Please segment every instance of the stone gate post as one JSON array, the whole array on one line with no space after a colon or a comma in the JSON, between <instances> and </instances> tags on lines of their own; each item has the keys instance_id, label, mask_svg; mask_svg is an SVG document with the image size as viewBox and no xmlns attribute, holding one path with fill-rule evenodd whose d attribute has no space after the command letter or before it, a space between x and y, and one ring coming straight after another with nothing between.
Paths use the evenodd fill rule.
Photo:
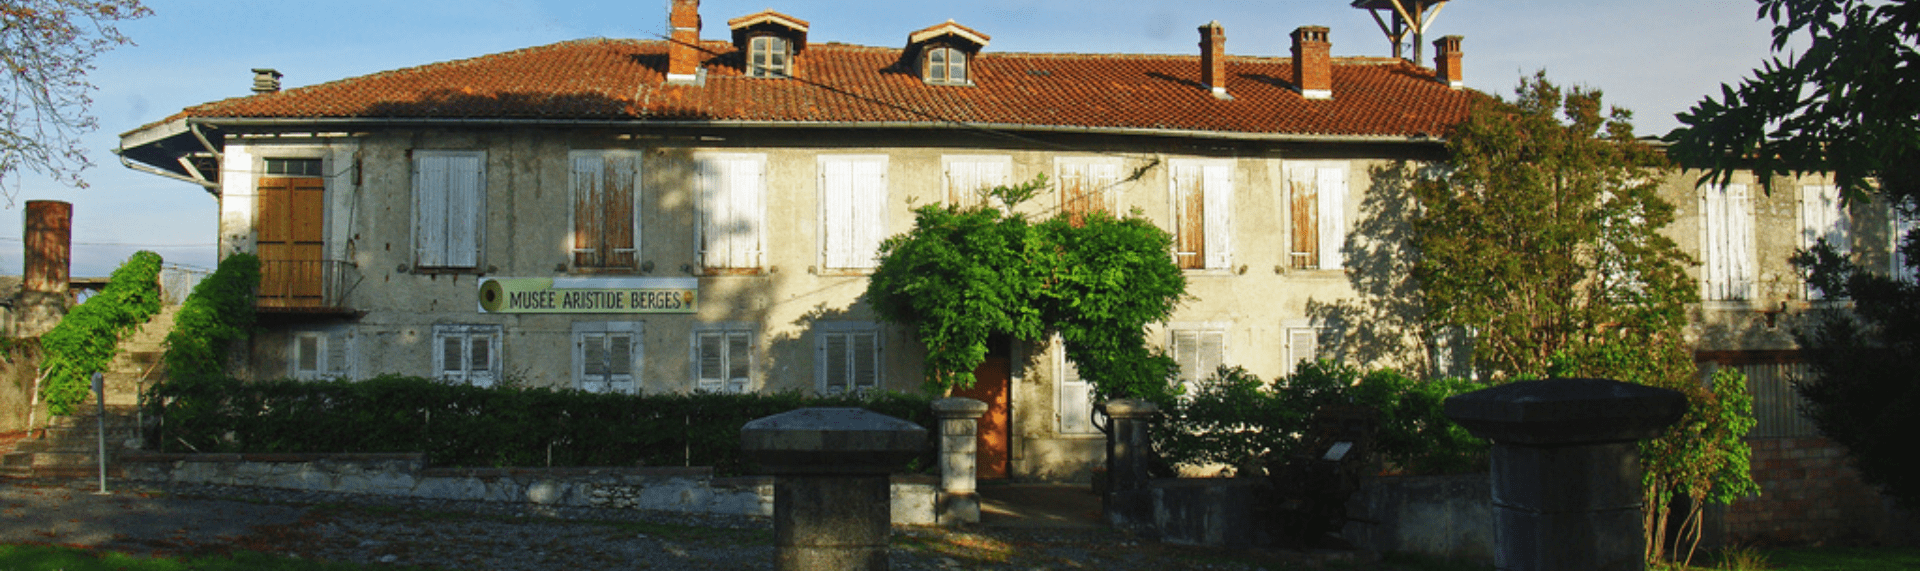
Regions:
<instances>
[{"instance_id":1,"label":"stone gate post","mask_svg":"<svg viewBox=\"0 0 1920 571\"><path fill-rule=\"evenodd\" d=\"M1452 397L1445 401L1445 414L1476 436L1492 440L1492 498L1495 515L1495 567L1503 571L1606 571L1643 569L1644 538L1641 508L1643 501L1636 441L1654 436L1685 414L1686 396L1676 391L1603 379L1550 379L1538 381L1523 381Z\"/></svg>"},{"instance_id":2,"label":"stone gate post","mask_svg":"<svg viewBox=\"0 0 1920 571\"><path fill-rule=\"evenodd\" d=\"M1152 499L1147 488L1149 476L1148 463L1151 458L1150 424L1157 413L1157 406L1149 401L1137 399L1114 399L1097 405L1109 418L1107 441L1107 475L1109 482L1107 495L1103 499L1103 509L1107 522L1116 528L1138 530L1150 530L1153 525Z\"/></svg>"},{"instance_id":3,"label":"stone gate post","mask_svg":"<svg viewBox=\"0 0 1920 571\"><path fill-rule=\"evenodd\" d=\"M774 519L776 547L776 571L821 570L883 570L889 567L887 551L891 520L890 472L915 457L927 444L926 430L917 424L857 408L807 408L757 419L744 425L741 432L744 457L775 476Z\"/></svg>"},{"instance_id":4,"label":"stone gate post","mask_svg":"<svg viewBox=\"0 0 1920 571\"><path fill-rule=\"evenodd\" d=\"M976 489L977 478L978 420L988 408L987 402L962 397L951 397L933 401L932 407L940 422L940 454L941 492L936 510L938 524L948 526L980 522L980 501Z\"/></svg>"}]
</instances>

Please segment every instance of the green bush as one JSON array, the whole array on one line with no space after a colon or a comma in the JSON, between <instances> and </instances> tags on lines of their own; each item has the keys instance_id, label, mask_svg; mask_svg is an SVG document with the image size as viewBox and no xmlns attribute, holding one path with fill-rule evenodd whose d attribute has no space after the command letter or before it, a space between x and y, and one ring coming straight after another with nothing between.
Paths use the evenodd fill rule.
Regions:
<instances>
[{"instance_id":1,"label":"green bush","mask_svg":"<svg viewBox=\"0 0 1920 571\"><path fill-rule=\"evenodd\" d=\"M43 377L41 395L54 415L71 415L74 406L83 401L90 391L92 373L104 371L116 352L119 339L158 312L161 306L158 278L163 260L157 253L141 250L133 255L110 275L109 282L103 290L72 310L52 329L41 337L41 346L45 351L41 366Z\"/></svg>"},{"instance_id":2,"label":"green bush","mask_svg":"<svg viewBox=\"0 0 1920 571\"><path fill-rule=\"evenodd\" d=\"M255 292L260 279L259 259L252 254L236 253L222 260L214 273L196 285L176 316L174 329L166 337L167 350L163 358L168 371L168 383L187 383L225 377L228 350L232 343L244 337L254 324L256 308Z\"/></svg>"},{"instance_id":3,"label":"green bush","mask_svg":"<svg viewBox=\"0 0 1920 571\"><path fill-rule=\"evenodd\" d=\"M624 395L541 388L481 387L448 384L417 377L388 375L366 380L245 382L223 378L202 378L190 383L167 383L154 389L163 419L159 445L163 450L209 452L425 452L432 464L446 466L711 466L723 476L750 472L740 455L739 430L749 420L806 407L858 407L928 426L930 440L938 427L927 396L887 393L868 397L812 397L793 393ZM918 465L931 466L931 449Z\"/></svg>"},{"instance_id":4,"label":"green bush","mask_svg":"<svg viewBox=\"0 0 1920 571\"><path fill-rule=\"evenodd\" d=\"M1461 472L1484 468L1486 444L1449 420L1441 412L1444 398L1484 388L1476 382L1458 379L1417 381L1388 369L1366 372L1330 361L1303 364L1293 375L1268 384L1240 368L1222 367L1214 376L1201 382L1194 394L1180 400L1167 412L1161 427L1155 431L1155 447L1164 460L1175 465L1246 465L1250 459L1264 455L1281 461L1300 453L1314 413L1327 405L1354 404L1370 407L1378 413L1379 424L1372 450L1388 468L1421 474Z\"/></svg>"}]
</instances>

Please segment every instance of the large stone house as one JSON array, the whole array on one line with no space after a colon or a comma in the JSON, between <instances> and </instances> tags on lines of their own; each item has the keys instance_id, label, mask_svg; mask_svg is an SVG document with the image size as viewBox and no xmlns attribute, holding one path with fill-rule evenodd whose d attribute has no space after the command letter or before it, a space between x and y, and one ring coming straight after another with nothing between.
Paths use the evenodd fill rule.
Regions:
<instances>
[{"instance_id":1,"label":"large stone house","mask_svg":"<svg viewBox=\"0 0 1920 571\"><path fill-rule=\"evenodd\" d=\"M1299 26L1286 56L1227 55L1222 25L1202 25L1197 53L1181 55L997 53L985 32L949 21L906 32L902 46L872 47L810 41L807 21L770 10L727 20L724 40L704 39L697 0L673 0L669 41L594 39L560 43L281 90L277 71L257 69L254 95L201 104L123 135L120 153L131 167L202 186L219 202L221 251L256 253L263 261L262 331L251 340L250 376L313 378L403 373L474 384L515 383L606 392L919 390L922 352L901 327L880 324L860 300L881 239L908 230L918 204L980 201L982 187L1048 176L1050 190L1017 208L1036 217L1094 209L1142 214L1173 233L1192 297L1151 333L1193 377L1230 363L1272 379L1317 356L1406 367L1425 374L1466 374L1463 343L1410 322L1403 246L1406 180L1446 152L1441 138L1481 95L1462 88L1460 37L1440 39L1433 68L1392 57L1332 57L1328 28ZM1700 336L1708 350L1788 349L1792 341L1769 333L1781 301L1805 304L1800 284L1771 248L1798 243L1798 191L1765 195L1746 179L1744 198L1713 198L1694 186L1692 173L1675 173L1668 186L1684 213L1673 235L1692 248L1708 242L1705 289ZM1001 400L986 426L1004 436L1003 456L985 458L982 472L1028 478L1070 478L1101 457L1086 388L1052 343L1006 343L983 368L982 395Z\"/></svg>"}]
</instances>

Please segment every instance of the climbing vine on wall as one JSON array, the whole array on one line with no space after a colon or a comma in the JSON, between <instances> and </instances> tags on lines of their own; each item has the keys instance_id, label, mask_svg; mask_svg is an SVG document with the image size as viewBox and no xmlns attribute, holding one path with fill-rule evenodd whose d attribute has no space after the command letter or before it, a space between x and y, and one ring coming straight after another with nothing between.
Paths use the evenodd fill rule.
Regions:
<instances>
[{"instance_id":1,"label":"climbing vine on wall","mask_svg":"<svg viewBox=\"0 0 1920 571\"><path fill-rule=\"evenodd\" d=\"M255 291L260 280L259 259L252 254L236 253L222 260L213 273L197 285L183 304L175 320L174 328L166 337L167 350L163 358L168 371L168 382L190 382L200 379L225 377L227 352L232 343L245 336L255 321Z\"/></svg>"},{"instance_id":2,"label":"climbing vine on wall","mask_svg":"<svg viewBox=\"0 0 1920 571\"><path fill-rule=\"evenodd\" d=\"M161 304L158 278L163 258L154 252L140 251L133 255L110 275L109 282L103 290L72 310L52 329L42 336L41 345L45 352L41 365L41 395L53 415L71 415L76 405L85 399L90 389L92 372L104 371L114 355L120 338L159 311Z\"/></svg>"},{"instance_id":3,"label":"climbing vine on wall","mask_svg":"<svg viewBox=\"0 0 1920 571\"><path fill-rule=\"evenodd\" d=\"M865 294L882 320L910 325L916 338L926 346L925 379L936 392L972 386L974 369L986 358L989 338L1001 334L1025 341L1041 341L1050 330L1060 333L1067 355L1102 396L1162 399L1169 394L1167 379L1176 369L1172 360L1146 346L1144 326L1168 318L1185 291L1185 280L1169 255L1172 236L1140 216L1116 217L1100 212L1075 221L1062 214L1036 224L1012 209L1047 186L1044 175L1023 183L989 190L992 199L979 206L927 205L916 210L913 230L882 242L881 259Z\"/></svg>"}]
</instances>

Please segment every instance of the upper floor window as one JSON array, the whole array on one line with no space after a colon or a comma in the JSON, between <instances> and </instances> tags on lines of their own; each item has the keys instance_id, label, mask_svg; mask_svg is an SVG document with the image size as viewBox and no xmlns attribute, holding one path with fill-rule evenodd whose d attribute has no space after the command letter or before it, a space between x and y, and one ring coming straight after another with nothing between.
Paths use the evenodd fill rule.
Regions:
<instances>
[{"instance_id":1,"label":"upper floor window","mask_svg":"<svg viewBox=\"0 0 1920 571\"><path fill-rule=\"evenodd\" d=\"M819 160L823 259L824 269L865 271L877 267L879 245L887 237L887 171L888 161L886 156L821 156Z\"/></svg>"},{"instance_id":2,"label":"upper floor window","mask_svg":"<svg viewBox=\"0 0 1920 571\"><path fill-rule=\"evenodd\" d=\"M1172 208L1174 213L1175 255L1177 265L1183 269L1227 269L1231 263L1231 244L1232 164L1228 162L1175 161L1170 168Z\"/></svg>"},{"instance_id":3,"label":"upper floor window","mask_svg":"<svg viewBox=\"0 0 1920 571\"><path fill-rule=\"evenodd\" d=\"M946 204L963 208L971 208L987 205L1003 207L989 196L992 188L1008 184L1011 159L1007 156L978 156L961 155L942 157Z\"/></svg>"},{"instance_id":4,"label":"upper floor window","mask_svg":"<svg viewBox=\"0 0 1920 571\"><path fill-rule=\"evenodd\" d=\"M1910 243L1906 237L1920 227L1916 222L1916 212L1919 208L1908 202L1903 205L1897 205L1892 210L1891 217L1890 272L1895 279L1904 283L1915 283L1920 276L1920 268L1909 265L1909 260L1913 253L1905 246Z\"/></svg>"},{"instance_id":5,"label":"upper floor window","mask_svg":"<svg viewBox=\"0 0 1920 571\"><path fill-rule=\"evenodd\" d=\"M577 269L632 269L637 263L639 156L629 152L603 151L575 151L571 153L572 234L571 239L573 266Z\"/></svg>"},{"instance_id":6,"label":"upper floor window","mask_svg":"<svg viewBox=\"0 0 1920 571\"><path fill-rule=\"evenodd\" d=\"M747 75L751 77L786 77L791 75L791 44L786 38L770 35L753 36L749 41Z\"/></svg>"},{"instance_id":7,"label":"upper floor window","mask_svg":"<svg viewBox=\"0 0 1920 571\"><path fill-rule=\"evenodd\" d=\"M485 215L485 154L481 151L436 151L418 150L414 152L415 239L417 266L429 268L478 268Z\"/></svg>"},{"instance_id":8,"label":"upper floor window","mask_svg":"<svg viewBox=\"0 0 1920 571\"><path fill-rule=\"evenodd\" d=\"M1119 161L1104 159L1064 158L1057 161L1057 179L1061 202L1060 209L1075 223L1079 225L1086 215L1096 212L1115 213L1117 205L1114 198L1120 178L1120 166Z\"/></svg>"},{"instance_id":9,"label":"upper floor window","mask_svg":"<svg viewBox=\"0 0 1920 571\"><path fill-rule=\"evenodd\" d=\"M762 265L765 180L765 156L758 154L717 153L697 156L699 184L697 203L701 219L696 228L702 268L721 273L755 273Z\"/></svg>"},{"instance_id":10,"label":"upper floor window","mask_svg":"<svg viewBox=\"0 0 1920 571\"><path fill-rule=\"evenodd\" d=\"M964 85L968 83L968 54L963 50L946 46L935 46L923 50L923 80L929 83L942 84L957 84Z\"/></svg>"},{"instance_id":11,"label":"upper floor window","mask_svg":"<svg viewBox=\"0 0 1920 571\"><path fill-rule=\"evenodd\" d=\"M1294 269L1341 269L1344 263L1341 250L1346 232L1345 212L1348 190L1346 165L1335 163L1317 164L1308 163L1289 166L1287 176L1291 232L1290 267Z\"/></svg>"},{"instance_id":12,"label":"upper floor window","mask_svg":"<svg viewBox=\"0 0 1920 571\"><path fill-rule=\"evenodd\" d=\"M1703 186L1700 202L1702 254L1702 299L1709 301L1750 300L1755 293L1754 213L1747 184L1726 184Z\"/></svg>"}]
</instances>

